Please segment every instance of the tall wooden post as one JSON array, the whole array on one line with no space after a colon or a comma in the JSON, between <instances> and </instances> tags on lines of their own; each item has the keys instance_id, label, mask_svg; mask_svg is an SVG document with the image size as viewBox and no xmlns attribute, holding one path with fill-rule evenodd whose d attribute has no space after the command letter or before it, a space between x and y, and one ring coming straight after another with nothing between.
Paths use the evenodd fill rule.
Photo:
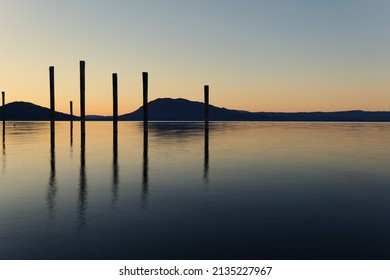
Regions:
<instances>
[{"instance_id":1,"label":"tall wooden post","mask_svg":"<svg viewBox=\"0 0 390 280\"><path fill-rule=\"evenodd\" d=\"M50 66L49 69L50 90L50 120L53 122L55 118L55 94L54 77L54 66Z\"/></svg>"},{"instance_id":2,"label":"tall wooden post","mask_svg":"<svg viewBox=\"0 0 390 280\"><path fill-rule=\"evenodd\" d=\"M70 121L73 121L73 101L70 101Z\"/></svg>"},{"instance_id":3,"label":"tall wooden post","mask_svg":"<svg viewBox=\"0 0 390 280\"><path fill-rule=\"evenodd\" d=\"M70 135L71 147L73 144L73 101L70 101Z\"/></svg>"},{"instance_id":4,"label":"tall wooden post","mask_svg":"<svg viewBox=\"0 0 390 280\"><path fill-rule=\"evenodd\" d=\"M85 165L86 167L85 161L86 163L85 154L85 61L80 61L80 110L81 132L81 138L80 161L80 177L79 200L79 229L82 231L86 223L85 215L86 207L87 186L86 181L86 171Z\"/></svg>"},{"instance_id":5,"label":"tall wooden post","mask_svg":"<svg viewBox=\"0 0 390 280\"><path fill-rule=\"evenodd\" d=\"M85 61L80 61L80 110L81 130L81 134L84 135L85 133Z\"/></svg>"},{"instance_id":6,"label":"tall wooden post","mask_svg":"<svg viewBox=\"0 0 390 280\"><path fill-rule=\"evenodd\" d=\"M5 158L5 93L3 90L2 95L2 137L3 153L3 158Z\"/></svg>"},{"instance_id":7,"label":"tall wooden post","mask_svg":"<svg viewBox=\"0 0 390 280\"><path fill-rule=\"evenodd\" d=\"M113 129L114 133L117 133L118 111L118 93L117 78L117 74L115 73L112 74L113 88Z\"/></svg>"},{"instance_id":8,"label":"tall wooden post","mask_svg":"<svg viewBox=\"0 0 390 280\"><path fill-rule=\"evenodd\" d=\"M148 128L148 74L147 72L143 72L142 74L143 80L143 116L144 126L144 130L147 130Z\"/></svg>"},{"instance_id":9,"label":"tall wooden post","mask_svg":"<svg viewBox=\"0 0 390 280\"><path fill-rule=\"evenodd\" d=\"M142 192L143 200L146 206L147 201L148 189L148 183L149 179L148 174L148 75L147 71L142 73L143 81L143 112L144 130L143 161L143 190Z\"/></svg>"},{"instance_id":10,"label":"tall wooden post","mask_svg":"<svg viewBox=\"0 0 390 280\"><path fill-rule=\"evenodd\" d=\"M112 75L113 91L113 179L112 192L113 194L112 203L115 204L118 198L119 171L118 166L118 80L117 73L113 73Z\"/></svg>"},{"instance_id":11,"label":"tall wooden post","mask_svg":"<svg viewBox=\"0 0 390 280\"><path fill-rule=\"evenodd\" d=\"M4 126L5 118L5 93L3 90L2 95L2 118L3 124Z\"/></svg>"},{"instance_id":12,"label":"tall wooden post","mask_svg":"<svg viewBox=\"0 0 390 280\"><path fill-rule=\"evenodd\" d=\"M54 76L54 66L50 66L49 68L49 72L50 92L50 130L51 148L52 153L55 149L55 95Z\"/></svg>"},{"instance_id":13,"label":"tall wooden post","mask_svg":"<svg viewBox=\"0 0 390 280\"><path fill-rule=\"evenodd\" d=\"M205 103L204 111L205 109L204 113L205 123L205 128L208 129L209 123L209 87L210 86L206 85L204 87L204 105Z\"/></svg>"},{"instance_id":14,"label":"tall wooden post","mask_svg":"<svg viewBox=\"0 0 390 280\"><path fill-rule=\"evenodd\" d=\"M143 181L142 198L145 208L147 205L148 189L149 185L148 166L148 75L147 71L142 73L143 81L143 113L144 127L143 160Z\"/></svg>"}]
</instances>

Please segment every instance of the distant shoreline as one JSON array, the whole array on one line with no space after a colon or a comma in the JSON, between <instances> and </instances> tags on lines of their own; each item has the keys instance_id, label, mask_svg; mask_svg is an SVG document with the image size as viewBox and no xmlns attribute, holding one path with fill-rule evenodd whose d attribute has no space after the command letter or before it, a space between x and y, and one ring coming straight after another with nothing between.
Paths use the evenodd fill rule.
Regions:
<instances>
[{"instance_id":1,"label":"distant shoreline","mask_svg":"<svg viewBox=\"0 0 390 280\"><path fill-rule=\"evenodd\" d=\"M228 109L209 105L209 121L241 121L274 122L390 122L390 111L368 111L356 110L329 112L290 112L286 113L280 112L253 112ZM192 101L180 98L176 99L168 98L159 98L148 103L148 115L149 121L184 122L197 122L204 121L204 110L205 106L203 102ZM50 109L32 103L19 101L5 104L5 121L50 121ZM136 110L136 111L118 116L118 121L143 121L143 106ZM55 112L54 117L55 121L79 121L80 117L60 112ZM86 115L86 121L112 121L113 116ZM3 107L0 107L0 115L2 115Z\"/></svg>"}]
</instances>

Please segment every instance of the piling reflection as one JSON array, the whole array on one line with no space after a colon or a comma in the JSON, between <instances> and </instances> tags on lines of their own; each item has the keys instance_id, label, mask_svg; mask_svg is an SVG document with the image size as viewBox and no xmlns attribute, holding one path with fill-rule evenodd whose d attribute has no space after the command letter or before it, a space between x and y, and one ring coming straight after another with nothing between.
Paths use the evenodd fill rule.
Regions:
<instances>
[{"instance_id":1,"label":"piling reflection","mask_svg":"<svg viewBox=\"0 0 390 280\"><path fill-rule=\"evenodd\" d=\"M209 131L208 127L207 127L204 132L204 161L203 178L205 187L208 188L209 176Z\"/></svg>"},{"instance_id":2,"label":"piling reflection","mask_svg":"<svg viewBox=\"0 0 390 280\"><path fill-rule=\"evenodd\" d=\"M149 129L153 135L159 138L171 139L174 138L182 140L189 140L193 137L196 137L202 134L204 130L204 125L200 122L149 122Z\"/></svg>"},{"instance_id":3,"label":"piling reflection","mask_svg":"<svg viewBox=\"0 0 390 280\"><path fill-rule=\"evenodd\" d=\"M71 118L70 125L70 157L73 158L73 121Z\"/></svg>"},{"instance_id":4,"label":"piling reflection","mask_svg":"<svg viewBox=\"0 0 390 280\"><path fill-rule=\"evenodd\" d=\"M70 123L70 145L72 148L73 144L73 120L71 120Z\"/></svg>"},{"instance_id":5,"label":"piling reflection","mask_svg":"<svg viewBox=\"0 0 390 280\"><path fill-rule=\"evenodd\" d=\"M116 130L114 128L113 139L113 155L112 174L112 203L114 206L118 199L119 183L119 176L118 157L118 134Z\"/></svg>"},{"instance_id":6,"label":"piling reflection","mask_svg":"<svg viewBox=\"0 0 390 280\"><path fill-rule=\"evenodd\" d=\"M53 120L50 124L50 173L47 194L47 198L46 196L48 214L49 220L49 224L55 217L56 208L56 204L55 200L57 192L56 171L55 145L55 124Z\"/></svg>"},{"instance_id":7,"label":"piling reflection","mask_svg":"<svg viewBox=\"0 0 390 280\"><path fill-rule=\"evenodd\" d=\"M144 180L145 191L147 191L148 181L147 175L148 161L148 131L161 142L171 143L171 141L176 141L180 143L196 141L203 138L203 172L202 176L203 182L203 186L207 189L209 185L209 171L210 167L209 163L210 159L209 152L209 138L210 128L209 124L206 125L202 122L149 122L147 131L144 129L144 156L143 160ZM226 128L220 124L213 124L212 129L216 129L220 131Z\"/></svg>"},{"instance_id":8,"label":"piling reflection","mask_svg":"<svg viewBox=\"0 0 390 280\"><path fill-rule=\"evenodd\" d=\"M143 207L147 207L147 202L149 190L149 180L148 167L149 169L148 162L148 128L144 129L143 140L143 162L142 181L142 199Z\"/></svg>"},{"instance_id":9,"label":"piling reflection","mask_svg":"<svg viewBox=\"0 0 390 280\"><path fill-rule=\"evenodd\" d=\"M81 134L81 138L80 161L80 174L79 181L78 212L78 229L79 231L83 231L85 227L86 223L87 198L87 187L86 164L86 159L85 152L86 154L85 143L85 134Z\"/></svg>"},{"instance_id":10,"label":"piling reflection","mask_svg":"<svg viewBox=\"0 0 390 280\"><path fill-rule=\"evenodd\" d=\"M56 122L52 121L50 123L50 139L51 149L55 150L55 123Z\"/></svg>"},{"instance_id":11,"label":"piling reflection","mask_svg":"<svg viewBox=\"0 0 390 280\"><path fill-rule=\"evenodd\" d=\"M2 157L3 169L2 167L3 172L5 171L6 163L6 143L5 136L6 138L5 133L5 121L3 121L2 124Z\"/></svg>"}]
</instances>

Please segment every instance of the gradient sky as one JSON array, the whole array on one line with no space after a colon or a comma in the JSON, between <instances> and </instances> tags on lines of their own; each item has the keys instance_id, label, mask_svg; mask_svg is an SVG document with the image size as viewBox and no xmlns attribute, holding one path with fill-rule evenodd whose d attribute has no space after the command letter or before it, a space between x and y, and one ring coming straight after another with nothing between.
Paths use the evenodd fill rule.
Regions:
<instances>
[{"instance_id":1,"label":"gradient sky","mask_svg":"<svg viewBox=\"0 0 390 280\"><path fill-rule=\"evenodd\" d=\"M49 107L49 84L48 69L50 65L55 66L56 100L56 110L69 113L69 101L74 100L75 113L79 115L79 60L86 60L86 114L112 114L112 73L118 73L119 85L119 113L131 112L142 105L142 86L141 71L149 72L149 100L161 97L181 97L192 100L203 101L203 84L210 84L210 102L217 106L254 111L329 111L354 109L375 110L390 110L390 1L386 0L137 0L23 0L0 0L1 21L0 36L0 89L7 92L7 102L22 100Z\"/></svg>"}]
</instances>

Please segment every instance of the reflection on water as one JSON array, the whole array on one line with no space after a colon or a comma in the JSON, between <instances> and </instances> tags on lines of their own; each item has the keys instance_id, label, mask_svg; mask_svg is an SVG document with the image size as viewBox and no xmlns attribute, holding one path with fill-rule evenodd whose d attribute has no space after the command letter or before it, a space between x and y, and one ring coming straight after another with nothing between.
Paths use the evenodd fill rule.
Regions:
<instances>
[{"instance_id":1,"label":"reflection on water","mask_svg":"<svg viewBox=\"0 0 390 280\"><path fill-rule=\"evenodd\" d=\"M55 210L56 204L55 200L57 192L56 171L55 147L55 126L54 122L51 122L50 131L50 170L49 181L46 200L47 198L47 204L49 219L49 224L52 222L55 217Z\"/></svg>"},{"instance_id":2,"label":"reflection on water","mask_svg":"<svg viewBox=\"0 0 390 280\"><path fill-rule=\"evenodd\" d=\"M206 189L208 188L209 167L209 125L207 121L207 125L206 128L204 132L204 167L203 176Z\"/></svg>"},{"instance_id":3,"label":"reflection on water","mask_svg":"<svg viewBox=\"0 0 390 280\"><path fill-rule=\"evenodd\" d=\"M3 171L0 175L0 259L390 259L390 245L387 240L390 233L390 174L387 167L390 163L390 123L311 123L211 122L206 130L203 122L151 122L146 130L141 122L119 122L117 133L113 133L112 123L87 122L88 139L77 129L80 123L76 122L69 127L68 122L46 123L16 122L3 127ZM72 150L76 153L80 152L80 161L72 161Z\"/></svg>"},{"instance_id":4,"label":"reflection on water","mask_svg":"<svg viewBox=\"0 0 390 280\"><path fill-rule=\"evenodd\" d=\"M70 123L70 146L73 147L73 120L71 120Z\"/></svg>"},{"instance_id":5,"label":"reflection on water","mask_svg":"<svg viewBox=\"0 0 390 280\"><path fill-rule=\"evenodd\" d=\"M5 172L6 160L6 150L5 133L5 121L3 121L2 124L2 164L3 162L2 167L3 174Z\"/></svg>"},{"instance_id":6,"label":"reflection on water","mask_svg":"<svg viewBox=\"0 0 390 280\"><path fill-rule=\"evenodd\" d=\"M87 221L86 217L87 203L88 205L87 198L88 193L87 189L87 185L86 164L86 156L85 137L85 133L82 133L81 136L80 159L80 167L79 184L78 207L78 231L83 231L85 228Z\"/></svg>"},{"instance_id":7,"label":"reflection on water","mask_svg":"<svg viewBox=\"0 0 390 280\"><path fill-rule=\"evenodd\" d=\"M73 158L73 120L71 120L70 123L70 158Z\"/></svg>"},{"instance_id":8,"label":"reflection on water","mask_svg":"<svg viewBox=\"0 0 390 280\"><path fill-rule=\"evenodd\" d=\"M148 129L144 129L143 136L143 156L142 183L142 197L141 195L143 208L147 207L147 203L149 188L149 176L148 149Z\"/></svg>"},{"instance_id":9,"label":"reflection on water","mask_svg":"<svg viewBox=\"0 0 390 280\"><path fill-rule=\"evenodd\" d=\"M199 136L205 130L203 122L150 122L149 125L149 130L154 136L158 138L163 139L191 140L192 137Z\"/></svg>"},{"instance_id":10,"label":"reflection on water","mask_svg":"<svg viewBox=\"0 0 390 280\"><path fill-rule=\"evenodd\" d=\"M112 202L114 206L115 204L118 199L118 195L119 177L118 156L118 136L117 129L114 128L113 135L113 158L112 173L113 171L112 178Z\"/></svg>"}]
</instances>

